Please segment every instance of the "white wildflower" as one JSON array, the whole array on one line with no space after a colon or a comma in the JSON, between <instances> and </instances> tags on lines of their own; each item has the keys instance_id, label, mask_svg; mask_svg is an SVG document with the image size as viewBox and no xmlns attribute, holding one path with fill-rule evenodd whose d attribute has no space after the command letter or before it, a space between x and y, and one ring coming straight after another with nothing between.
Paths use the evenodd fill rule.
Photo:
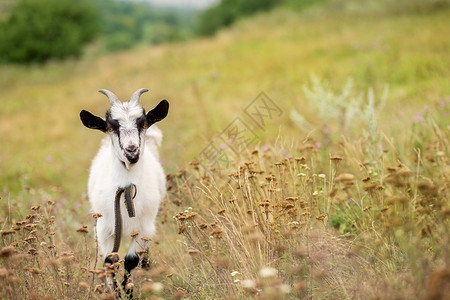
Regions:
<instances>
[{"instance_id":1,"label":"white wildflower","mask_svg":"<svg viewBox=\"0 0 450 300\"><path fill-rule=\"evenodd\" d=\"M259 272L260 277L265 278L274 277L276 276L278 272L275 268L269 267L263 267Z\"/></svg>"},{"instance_id":2,"label":"white wildflower","mask_svg":"<svg viewBox=\"0 0 450 300\"><path fill-rule=\"evenodd\" d=\"M255 289L256 287L256 283L255 281L250 279L245 279L247 280L243 280L242 279L241 284L244 289Z\"/></svg>"},{"instance_id":3,"label":"white wildflower","mask_svg":"<svg viewBox=\"0 0 450 300\"><path fill-rule=\"evenodd\" d=\"M281 284L280 287L280 292L284 294L286 294L290 293L291 289L289 285L287 284Z\"/></svg>"}]
</instances>

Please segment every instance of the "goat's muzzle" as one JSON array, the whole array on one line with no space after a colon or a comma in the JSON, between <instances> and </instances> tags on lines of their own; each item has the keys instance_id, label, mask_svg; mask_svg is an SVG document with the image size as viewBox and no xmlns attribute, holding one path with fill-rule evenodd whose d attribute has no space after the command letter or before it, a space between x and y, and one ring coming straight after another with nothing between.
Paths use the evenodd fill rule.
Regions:
<instances>
[{"instance_id":1,"label":"goat's muzzle","mask_svg":"<svg viewBox=\"0 0 450 300\"><path fill-rule=\"evenodd\" d=\"M124 149L125 155L128 161L132 164L136 163L139 160L140 152L138 147L134 145L130 145Z\"/></svg>"}]
</instances>

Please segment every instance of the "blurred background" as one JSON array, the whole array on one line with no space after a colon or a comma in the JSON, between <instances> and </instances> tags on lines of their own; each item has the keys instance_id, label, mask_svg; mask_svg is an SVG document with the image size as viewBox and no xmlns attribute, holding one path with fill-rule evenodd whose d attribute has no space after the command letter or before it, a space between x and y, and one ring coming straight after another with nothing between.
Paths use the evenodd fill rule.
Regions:
<instances>
[{"instance_id":1,"label":"blurred background","mask_svg":"<svg viewBox=\"0 0 450 300\"><path fill-rule=\"evenodd\" d=\"M75 0L0 0L0 137L0 188L3 193L18 193L24 189L49 189L60 192L70 208L80 204L85 194L89 165L102 137L101 133L87 130L79 121L78 112L84 108L102 116L108 107L107 99L96 91L101 88L111 89L124 101L138 88L147 87L151 92L142 96L142 104L149 109L164 97L172 104L169 117L160 124L165 136L162 152L166 169L171 172L188 164L262 92L278 105L283 114L264 128L255 129L260 145L275 143L279 137L295 140L299 134L311 134L321 146L329 144L346 129L348 134L358 126L361 107L350 113L345 108L365 98L370 88L378 102L384 105L379 126L388 132L420 121L428 107L448 105L450 65L450 43L449 0L370 1L336 0L223 0L161 1ZM340 95L340 104L323 101L331 95ZM327 112L318 102L330 108Z\"/></svg>"},{"instance_id":2,"label":"blurred background","mask_svg":"<svg viewBox=\"0 0 450 300\"><path fill-rule=\"evenodd\" d=\"M151 244L151 257L159 267L137 279L135 289L139 297L213 299L447 299L450 292L450 205L450 138L450 0L157 0L149 1L101 0L0 0L0 224L0 292L5 299L92 299L105 292L101 267L94 239L95 224L86 194L89 168L104 134L83 127L78 115L83 108L103 117L110 103L98 90L110 89L124 102L139 88L149 88L139 101L147 111L164 98L170 102L170 113L159 125L164 135L160 156L169 180L167 196L162 203L157 222L158 232Z\"/></svg>"}]
</instances>

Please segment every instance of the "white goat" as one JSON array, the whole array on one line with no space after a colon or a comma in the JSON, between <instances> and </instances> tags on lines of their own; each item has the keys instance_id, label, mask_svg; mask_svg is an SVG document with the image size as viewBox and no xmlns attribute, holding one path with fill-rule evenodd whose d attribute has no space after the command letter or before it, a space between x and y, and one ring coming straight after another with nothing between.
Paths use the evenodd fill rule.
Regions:
<instances>
[{"instance_id":1,"label":"white goat","mask_svg":"<svg viewBox=\"0 0 450 300\"><path fill-rule=\"evenodd\" d=\"M105 120L85 110L81 110L80 117L82 122L86 127L99 130L107 134L96 156L92 162L88 185L88 195L93 212L103 215L97 220L97 238L100 250L106 263L112 264L118 260L118 256L108 256L113 252L117 252L121 238L132 238L124 261L126 271L123 285L126 286L130 273L139 263L139 254L148 250L148 239L155 234L155 221L160 203L166 192L166 184L164 172L159 160L157 148L161 144L162 134L159 128L153 124L165 118L168 112L169 104L166 100L162 100L157 106L146 114L139 102L140 95L149 90L140 88L133 94L129 102L122 103L112 92L103 89L99 91L108 97L111 107L107 110ZM138 236L130 237L133 232L138 232ZM132 291L127 291L128 296L132 295Z\"/></svg>"}]
</instances>

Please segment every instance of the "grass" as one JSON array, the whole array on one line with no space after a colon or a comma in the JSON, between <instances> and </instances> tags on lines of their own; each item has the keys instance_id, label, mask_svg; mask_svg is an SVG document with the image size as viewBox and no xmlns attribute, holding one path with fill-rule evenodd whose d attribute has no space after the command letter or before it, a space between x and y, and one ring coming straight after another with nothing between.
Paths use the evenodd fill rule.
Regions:
<instances>
[{"instance_id":1,"label":"grass","mask_svg":"<svg viewBox=\"0 0 450 300\"><path fill-rule=\"evenodd\" d=\"M112 89L123 100L139 87L148 87L153 94L141 97L147 109L166 97L171 103L170 115L161 125L166 137L161 151L169 181L169 193L162 206L150 255L154 262L150 270L139 269L135 276L135 292L139 298L287 298L378 298L443 299L449 288L449 126L449 71L448 10L402 13L305 11L300 14L281 9L239 23L210 40L200 40L101 56L89 55L83 60L29 67L1 66L2 104L0 108L0 181L1 189L0 288L5 299L28 298L71 299L109 298L102 281L107 271L98 259L94 236L95 220L88 214L89 208L85 193L89 165L102 136L83 128L77 116L83 107L101 115L107 108L106 98L95 92L100 88ZM225 129L237 117L250 126L258 138L236 156L225 145L233 141L221 139ZM262 91L276 103L280 112L259 129L244 110ZM211 141L233 159L211 166L200 154ZM386 104L381 105L386 86Z\"/></svg>"}]
</instances>

